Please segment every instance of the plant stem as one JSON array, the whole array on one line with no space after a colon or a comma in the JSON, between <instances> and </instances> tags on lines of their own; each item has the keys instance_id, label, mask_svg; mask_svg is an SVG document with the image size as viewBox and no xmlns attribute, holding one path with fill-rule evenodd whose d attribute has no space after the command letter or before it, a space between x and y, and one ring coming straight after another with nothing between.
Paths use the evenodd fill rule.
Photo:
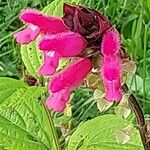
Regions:
<instances>
[{"instance_id":1,"label":"plant stem","mask_svg":"<svg viewBox=\"0 0 150 150\"><path fill-rule=\"evenodd\" d=\"M130 106L132 109L135 115L137 123L141 138L143 145L145 150L150 150L150 142L147 138L146 135L147 131L147 127L146 122L144 116L144 114L140 105L137 100L135 96L131 93L129 98L129 102ZM123 92L128 93L129 91L128 87L125 83L122 88Z\"/></svg>"},{"instance_id":2,"label":"plant stem","mask_svg":"<svg viewBox=\"0 0 150 150\"><path fill-rule=\"evenodd\" d=\"M50 113L46 106L44 102L43 101L43 106L47 115L49 122L50 126L54 141L56 149L57 150L61 150L60 145L57 134L55 128L54 122L52 117L51 112Z\"/></svg>"}]
</instances>

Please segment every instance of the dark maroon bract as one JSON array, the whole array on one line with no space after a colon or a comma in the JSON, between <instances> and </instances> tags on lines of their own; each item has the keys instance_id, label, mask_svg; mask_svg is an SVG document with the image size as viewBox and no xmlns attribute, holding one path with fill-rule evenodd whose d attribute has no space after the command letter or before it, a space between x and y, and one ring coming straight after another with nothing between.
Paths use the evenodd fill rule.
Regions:
<instances>
[{"instance_id":1,"label":"dark maroon bract","mask_svg":"<svg viewBox=\"0 0 150 150\"><path fill-rule=\"evenodd\" d=\"M93 9L88 8L78 5L72 5L64 4L64 15L63 19L66 25L71 31L76 32L82 35L88 43L87 48L91 48L94 50L99 50L100 48L100 44L103 35L106 31L112 27L112 26L109 20L100 13L96 11Z\"/></svg>"}]
</instances>

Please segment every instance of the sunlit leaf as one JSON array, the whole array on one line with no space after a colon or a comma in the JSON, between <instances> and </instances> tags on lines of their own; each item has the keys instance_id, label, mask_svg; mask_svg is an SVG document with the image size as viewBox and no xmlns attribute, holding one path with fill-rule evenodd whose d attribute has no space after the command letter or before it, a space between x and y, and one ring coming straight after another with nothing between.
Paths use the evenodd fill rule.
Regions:
<instances>
[{"instance_id":1,"label":"sunlit leaf","mask_svg":"<svg viewBox=\"0 0 150 150\"><path fill-rule=\"evenodd\" d=\"M131 124L131 123L126 120L122 118L112 114L107 114L109 115L105 115L97 117L91 120L87 121L79 126L76 130L71 137L69 142L68 145L68 150L113 150L115 149L120 150L125 150L123 149L130 150L143 150L143 147L140 138L139 133L135 128L133 131L130 137L130 138L126 144L121 144L117 143L116 138L117 132Z\"/></svg>"}]
</instances>

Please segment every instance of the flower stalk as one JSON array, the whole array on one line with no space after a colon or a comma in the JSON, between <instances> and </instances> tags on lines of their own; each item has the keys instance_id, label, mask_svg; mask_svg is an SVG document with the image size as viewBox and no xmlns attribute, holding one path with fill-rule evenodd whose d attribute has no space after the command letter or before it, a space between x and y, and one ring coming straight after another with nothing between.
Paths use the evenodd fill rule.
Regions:
<instances>
[{"instance_id":1,"label":"flower stalk","mask_svg":"<svg viewBox=\"0 0 150 150\"><path fill-rule=\"evenodd\" d=\"M58 137L57 132L56 133L54 122L52 117L51 112L50 113L47 107L43 101L43 106L47 115L49 122L52 134L54 141L56 149L57 150L61 150L61 149Z\"/></svg>"},{"instance_id":2,"label":"flower stalk","mask_svg":"<svg viewBox=\"0 0 150 150\"><path fill-rule=\"evenodd\" d=\"M137 124L139 131L142 142L145 150L150 150L150 142L147 137L146 135L147 133L147 126L144 116L144 114L140 105L135 96L131 93L129 97L129 102L130 106L134 113L136 118ZM124 93L128 93L129 91L127 84L124 84L122 88L122 89Z\"/></svg>"}]
</instances>

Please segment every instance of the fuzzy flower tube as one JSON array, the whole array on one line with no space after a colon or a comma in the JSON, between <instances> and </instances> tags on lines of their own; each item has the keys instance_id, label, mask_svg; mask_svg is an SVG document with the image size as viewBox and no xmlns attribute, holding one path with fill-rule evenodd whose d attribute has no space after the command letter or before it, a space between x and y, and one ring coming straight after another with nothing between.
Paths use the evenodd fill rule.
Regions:
<instances>
[{"instance_id":1,"label":"fuzzy flower tube","mask_svg":"<svg viewBox=\"0 0 150 150\"><path fill-rule=\"evenodd\" d=\"M119 34L116 30L112 29L111 30L105 33L102 40L101 49L103 55L102 64L102 74L103 82L105 86L106 92L106 96L105 96L107 100L111 102L114 101L120 101L122 97L121 90L121 61L118 56L120 48L120 43Z\"/></svg>"},{"instance_id":2,"label":"fuzzy flower tube","mask_svg":"<svg viewBox=\"0 0 150 150\"><path fill-rule=\"evenodd\" d=\"M49 97L47 101L47 106L55 111L60 112L63 110L64 110L66 104L69 99L70 92L76 87L78 86L91 70L92 69L92 65L91 61L87 58L82 58L77 61L73 63L64 70L55 76L53 78L50 82L49 85L49 89L51 93L52 91L52 96ZM60 105L61 104L63 105Z\"/></svg>"},{"instance_id":3,"label":"fuzzy flower tube","mask_svg":"<svg viewBox=\"0 0 150 150\"><path fill-rule=\"evenodd\" d=\"M53 110L57 112L62 112L70 98L70 94L75 88L81 84L83 79L90 73L93 67L95 68L93 61L95 54L99 53L98 54L102 61L101 62L102 66L98 65L101 69L100 74L102 77L106 92L105 96L108 101L120 101L122 96L121 89L121 72L120 45L120 41L119 34L116 29L112 27L111 22L104 16L100 13L92 9L88 8L78 5L71 5L65 4L63 9L64 13L63 18L51 16L47 16L35 9L31 9L23 10L20 15L20 19L27 27L23 30L15 34L16 41L21 44L27 44L36 40L39 35L40 35L38 43L39 48L43 54L44 57L42 66L39 69L39 73L47 76L51 76L51 80L48 87L50 95L46 102L48 108ZM60 58L75 58L73 63L60 72L56 73Z\"/></svg>"}]
</instances>

